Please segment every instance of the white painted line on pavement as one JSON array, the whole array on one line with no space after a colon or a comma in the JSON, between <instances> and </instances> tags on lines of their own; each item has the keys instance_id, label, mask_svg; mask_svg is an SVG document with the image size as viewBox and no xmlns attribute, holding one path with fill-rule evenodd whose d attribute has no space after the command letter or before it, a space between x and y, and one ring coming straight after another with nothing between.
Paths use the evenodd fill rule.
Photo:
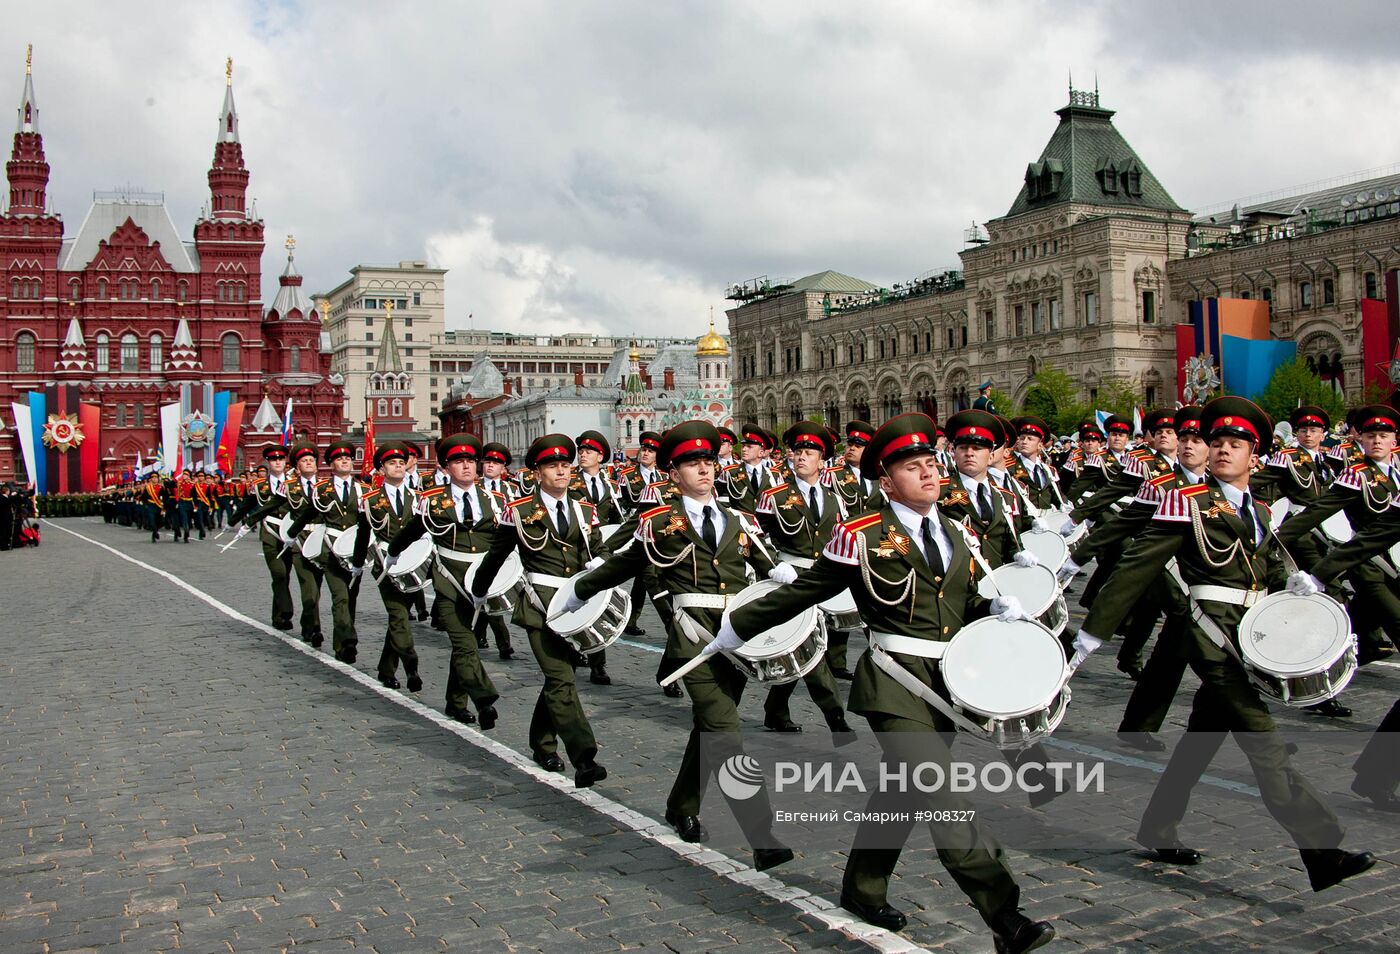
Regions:
<instances>
[{"instance_id":1,"label":"white painted line on pavement","mask_svg":"<svg viewBox=\"0 0 1400 954\"><path fill-rule=\"evenodd\" d=\"M169 581L226 616L277 639L314 660L345 675L381 697L412 712L500 759L519 771L602 814L695 865L731 881L745 885L779 903L786 904L820 921L824 925L888 954L929 954L926 949L890 932L856 920L828 900L792 886L712 849L684 842L668 826L589 789L576 789L565 777L544 771L526 756L396 690L385 689L375 678L236 610L175 575L126 554L113 547L44 518L42 522Z\"/></svg>"}]
</instances>

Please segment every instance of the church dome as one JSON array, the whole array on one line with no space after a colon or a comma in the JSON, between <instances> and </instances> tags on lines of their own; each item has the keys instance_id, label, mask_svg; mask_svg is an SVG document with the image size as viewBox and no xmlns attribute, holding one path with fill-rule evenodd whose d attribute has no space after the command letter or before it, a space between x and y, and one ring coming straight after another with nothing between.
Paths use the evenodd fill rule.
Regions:
<instances>
[{"instance_id":1,"label":"church dome","mask_svg":"<svg viewBox=\"0 0 1400 954\"><path fill-rule=\"evenodd\" d=\"M711 319L709 331L698 339L695 352L697 356L728 356L730 352L726 340L715 332L713 319Z\"/></svg>"}]
</instances>

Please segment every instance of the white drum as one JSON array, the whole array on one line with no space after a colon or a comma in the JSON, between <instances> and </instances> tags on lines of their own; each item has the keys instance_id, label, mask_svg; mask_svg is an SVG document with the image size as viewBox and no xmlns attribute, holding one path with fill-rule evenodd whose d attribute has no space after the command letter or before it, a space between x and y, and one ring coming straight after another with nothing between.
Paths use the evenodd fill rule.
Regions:
<instances>
[{"instance_id":1,"label":"white drum","mask_svg":"<svg viewBox=\"0 0 1400 954\"><path fill-rule=\"evenodd\" d=\"M1355 534L1344 511L1339 511L1320 523L1320 529L1329 540L1336 544L1343 544L1349 542Z\"/></svg>"},{"instance_id":2,"label":"white drum","mask_svg":"<svg viewBox=\"0 0 1400 954\"><path fill-rule=\"evenodd\" d=\"M1002 749L1024 748L1051 734L1063 721L1071 695L1067 684L1068 669L1061 644L1043 624L1029 620L1001 621L991 616L966 625L950 641L939 665L953 706L978 727L988 740Z\"/></svg>"},{"instance_id":3,"label":"white drum","mask_svg":"<svg viewBox=\"0 0 1400 954\"><path fill-rule=\"evenodd\" d=\"M1299 595L1282 592L1268 595L1245 612L1239 627L1239 653L1254 682L1264 691L1288 706L1307 707L1334 697L1344 690L1357 670L1357 645L1345 607L1325 594Z\"/></svg>"},{"instance_id":4,"label":"white drum","mask_svg":"<svg viewBox=\"0 0 1400 954\"><path fill-rule=\"evenodd\" d=\"M395 563L386 573L392 586L404 593L414 593L425 589L431 580L433 548L433 539L429 536L425 536L412 543L401 552Z\"/></svg>"},{"instance_id":5,"label":"white drum","mask_svg":"<svg viewBox=\"0 0 1400 954\"><path fill-rule=\"evenodd\" d=\"M817 605L825 616L827 629L836 632L859 630L864 625L855 600L849 589L842 591L835 596Z\"/></svg>"},{"instance_id":6,"label":"white drum","mask_svg":"<svg viewBox=\"0 0 1400 954\"><path fill-rule=\"evenodd\" d=\"M284 544L290 546L296 542L286 534L292 522L292 517L288 515L277 517L269 517L264 520L264 524L274 536Z\"/></svg>"},{"instance_id":7,"label":"white drum","mask_svg":"<svg viewBox=\"0 0 1400 954\"><path fill-rule=\"evenodd\" d=\"M1287 498L1280 498L1270 505L1269 509L1271 514L1270 523L1271 530L1277 531L1291 511L1291 501Z\"/></svg>"},{"instance_id":8,"label":"white drum","mask_svg":"<svg viewBox=\"0 0 1400 954\"><path fill-rule=\"evenodd\" d=\"M621 529L621 524L608 524L599 527L600 536L605 543L616 533ZM628 539L622 542L613 552L624 552L629 549L634 541L633 537L629 535Z\"/></svg>"},{"instance_id":9,"label":"white drum","mask_svg":"<svg viewBox=\"0 0 1400 954\"><path fill-rule=\"evenodd\" d=\"M827 638L817 607L809 606L794 618L753 636L740 648L726 653L728 657L757 681L771 685L792 682L803 677L819 664L827 648ZM737 608L771 593L782 585L774 581L762 580L746 587L731 601L725 612L726 618Z\"/></svg>"},{"instance_id":10,"label":"white drum","mask_svg":"<svg viewBox=\"0 0 1400 954\"><path fill-rule=\"evenodd\" d=\"M564 607L573 591L579 577L556 590L546 613L547 623L552 630L570 641L582 654L587 655L603 650L618 639L626 625L631 609L631 598L627 589L619 587L597 593L581 607L571 612L565 612Z\"/></svg>"},{"instance_id":11,"label":"white drum","mask_svg":"<svg viewBox=\"0 0 1400 954\"><path fill-rule=\"evenodd\" d=\"M1052 530L1042 531L1031 530L1021 535L1022 548L1036 556L1040 563L1057 573L1069 556L1069 545L1059 533Z\"/></svg>"},{"instance_id":12,"label":"white drum","mask_svg":"<svg viewBox=\"0 0 1400 954\"><path fill-rule=\"evenodd\" d=\"M991 577L983 577L978 583L978 592L985 598L991 599L1000 594L1016 596L1027 614L1042 621L1053 631L1054 627L1047 617L1053 615L1057 600L1062 602L1062 594L1054 571L1045 566L1021 567L1011 562L993 570ZM1066 621L1061 621L1061 630Z\"/></svg>"},{"instance_id":13,"label":"white drum","mask_svg":"<svg viewBox=\"0 0 1400 954\"><path fill-rule=\"evenodd\" d=\"M327 528L325 524L316 524L304 531L301 539L300 548L303 559L314 561L319 559L324 548Z\"/></svg>"},{"instance_id":14,"label":"white drum","mask_svg":"<svg viewBox=\"0 0 1400 954\"><path fill-rule=\"evenodd\" d=\"M494 616L508 616L513 613L519 593L524 584L524 570L517 551L512 551L501 566L485 595L482 609L486 614ZM472 592L477 569L482 565L483 561L474 562L464 579L464 588L468 593Z\"/></svg>"},{"instance_id":15,"label":"white drum","mask_svg":"<svg viewBox=\"0 0 1400 954\"><path fill-rule=\"evenodd\" d=\"M348 572L354 569L352 559L360 528L356 526L339 533L330 547L332 558L344 569Z\"/></svg>"}]
</instances>

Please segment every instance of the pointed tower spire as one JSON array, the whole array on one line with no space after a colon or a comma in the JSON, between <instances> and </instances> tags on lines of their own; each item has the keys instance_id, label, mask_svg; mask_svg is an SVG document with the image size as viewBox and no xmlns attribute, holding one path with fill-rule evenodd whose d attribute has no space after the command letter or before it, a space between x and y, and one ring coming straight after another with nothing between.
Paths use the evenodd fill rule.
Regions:
<instances>
[{"instance_id":1,"label":"pointed tower spire","mask_svg":"<svg viewBox=\"0 0 1400 954\"><path fill-rule=\"evenodd\" d=\"M46 190L49 176L49 167L44 156L42 138L38 130L38 109L32 83L32 44L26 54L26 74L11 158L7 165L7 176L9 183L9 212L14 215L44 216L47 208Z\"/></svg>"},{"instance_id":2,"label":"pointed tower spire","mask_svg":"<svg viewBox=\"0 0 1400 954\"><path fill-rule=\"evenodd\" d=\"M303 279L294 265L294 250L297 242L292 235L288 235L285 244L288 253L286 266L279 279L280 288L268 313L268 319L287 320L295 310L302 319L317 319L314 306L302 289Z\"/></svg>"},{"instance_id":3,"label":"pointed tower spire","mask_svg":"<svg viewBox=\"0 0 1400 954\"><path fill-rule=\"evenodd\" d=\"M88 358L87 348L79 319L75 316L70 319L67 334L61 347L56 372L60 374L75 374L93 371L93 367Z\"/></svg>"},{"instance_id":4,"label":"pointed tower spire","mask_svg":"<svg viewBox=\"0 0 1400 954\"><path fill-rule=\"evenodd\" d=\"M187 319L181 317L166 366L167 377L175 377L201 373L202 363L194 344Z\"/></svg>"},{"instance_id":5,"label":"pointed tower spire","mask_svg":"<svg viewBox=\"0 0 1400 954\"><path fill-rule=\"evenodd\" d=\"M213 164L208 174L208 180L211 193L211 215L215 220L224 219L243 220L247 218L246 191L250 174L244 164L238 132L238 120L232 93L232 59L226 60L226 90L221 114Z\"/></svg>"},{"instance_id":6,"label":"pointed tower spire","mask_svg":"<svg viewBox=\"0 0 1400 954\"><path fill-rule=\"evenodd\" d=\"M403 374L403 367L399 354L395 335L393 329L393 300L385 300L385 329L380 345L375 367L375 373L381 375L386 373Z\"/></svg>"}]
</instances>

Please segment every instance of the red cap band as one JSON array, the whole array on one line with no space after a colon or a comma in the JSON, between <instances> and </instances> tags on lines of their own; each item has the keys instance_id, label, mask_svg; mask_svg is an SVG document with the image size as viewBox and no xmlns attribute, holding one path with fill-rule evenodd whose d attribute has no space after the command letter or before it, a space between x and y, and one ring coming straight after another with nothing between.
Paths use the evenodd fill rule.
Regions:
<instances>
[{"instance_id":1,"label":"red cap band","mask_svg":"<svg viewBox=\"0 0 1400 954\"><path fill-rule=\"evenodd\" d=\"M656 449L660 447L659 442L652 438L643 438L640 442L640 446Z\"/></svg>"},{"instance_id":2,"label":"red cap band","mask_svg":"<svg viewBox=\"0 0 1400 954\"><path fill-rule=\"evenodd\" d=\"M1115 422L1108 425L1108 429L1110 432L1119 431L1127 433L1131 433L1131 424Z\"/></svg>"},{"instance_id":3,"label":"red cap band","mask_svg":"<svg viewBox=\"0 0 1400 954\"><path fill-rule=\"evenodd\" d=\"M494 450L486 451L485 457L490 460L498 461L504 463L506 458L500 451Z\"/></svg>"},{"instance_id":4,"label":"red cap band","mask_svg":"<svg viewBox=\"0 0 1400 954\"><path fill-rule=\"evenodd\" d=\"M974 426L968 426L959 429L954 435L955 444L959 439L967 437L972 437L985 440L995 444L996 440L991 431L985 428Z\"/></svg>"},{"instance_id":5,"label":"red cap band","mask_svg":"<svg viewBox=\"0 0 1400 954\"><path fill-rule=\"evenodd\" d=\"M1193 420L1187 420L1183 421L1180 427L1180 430L1194 430L1199 432L1201 425L1200 420L1195 419Z\"/></svg>"},{"instance_id":6,"label":"red cap band","mask_svg":"<svg viewBox=\"0 0 1400 954\"><path fill-rule=\"evenodd\" d=\"M932 443L925 434L916 432L899 437L887 444L882 453L882 459L891 453L917 444L928 445Z\"/></svg>"},{"instance_id":7,"label":"red cap band","mask_svg":"<svg viewBox=\"0 0 1400 954\"><path fill-rule=\"evenodd\" d=\"M1368 419L1360 425L1360 429L1364 430L1375 425L1381 425L1389 429L1396 430L1396 422L1393 418L1381 416L1377 416Z\"/></svg>"},{"instance_id":8,"label":"red cap band","mask_svg":"<svg viewBox=\"0 0 1400 954\"><path fill-rule=\"evenodd\" d=\"M601 454L605 454L606 453L602 445L590 438L579 442L579 447L592 449Z\"/></svg>"},{"instance_id":9,"label":"red cap band","mask_svg":"<svg viewBox=\"0 0 1400 954\"><path fill-rule=\"evenodd\" d=\"M1020 426L1018 433L1023 434L1029 434L1043 438L1045 437L1045 432L1040 428L1033 424L1027 423Z\"/></svg>"},{"instance_id":10,"label":"red cap band","mask_svg":"<svg viewBox=\"0 0 1400 954\"><path fill-rule=\"evenodd\" d=\"M1300 418L1297 423L1297 426L1325 426L1322 419L1313 415L1308 415Z\"/></svg>"},{"instance_id":11,"label":"red cap band","mask_svg":"<svg viewBox=\"0 0 1400 954\"><path fill-rule=\"evenodd\" d=\"M1259 443L1259 435L1257 431L1247 418L1239 416L1226 416L1215 420L1212 435L1222 428L1241 430L1251 435L1255 443Z\"/></svg>"}]
</instances>

